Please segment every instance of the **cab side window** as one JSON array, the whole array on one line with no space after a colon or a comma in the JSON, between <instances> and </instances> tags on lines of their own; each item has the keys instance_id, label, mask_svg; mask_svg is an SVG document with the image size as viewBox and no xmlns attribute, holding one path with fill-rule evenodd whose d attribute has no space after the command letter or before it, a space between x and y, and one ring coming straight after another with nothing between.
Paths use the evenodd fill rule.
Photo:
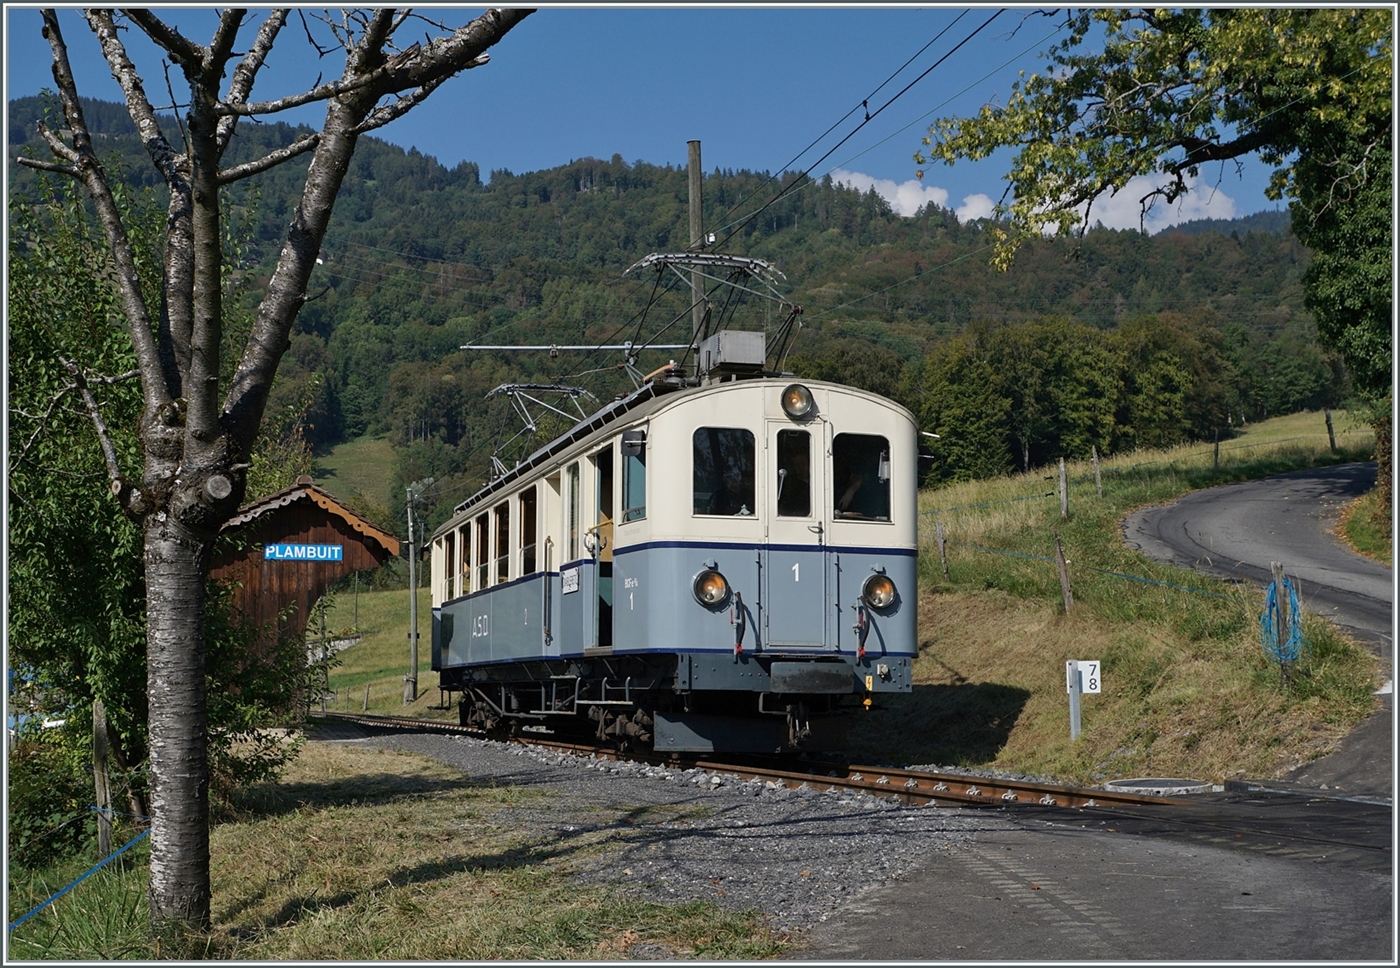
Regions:
<instances>
[{"instance_id":1,"label":"cab side window","mask_svg":"<svg viewBox=\"0 0 1400 968\"><path fill-rule=\"evenodd\" d=\"M890 521L890 462L888 440L882 436L857 434L837 434L833 443L833 478L834 514L836 518L875 521Z\"/></svg>"},{"instance_id":2,"label":"cab side window","mask_svg":"<svg viewBox=\"0 0 1400 968\"><path fill-rule=\"evenodd\" d=\"M753 515L755 507L755 436L746 429L701 427L693 433L693 514L700 515L744 516Z\"/></svg>"}]
</instances>

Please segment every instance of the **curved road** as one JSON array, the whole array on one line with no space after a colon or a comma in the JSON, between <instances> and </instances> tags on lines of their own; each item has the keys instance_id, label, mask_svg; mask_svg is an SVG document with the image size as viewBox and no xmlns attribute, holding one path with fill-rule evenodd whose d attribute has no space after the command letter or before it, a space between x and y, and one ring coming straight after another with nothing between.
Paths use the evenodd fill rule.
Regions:
<instances>
[{"instance_id":1,"label":"curved road","mask_svg":"<svg viewBox=\"0 0 1400 968\"><path fill-rule=\"evenodd\" d=\"M1171 504L1140 509L1125 519L1124 536L1126 542L1154 559L1222 577L1249 580L1263 587L1272 581L1269 562L1280 561L1290 578L1296 578L1302 607L1326 616L1388 657L1392 633L1393 573L1389 567L1353 552L1331 534L1343 507L1374 485L1375 463L1358 463L1304 470L1253 481L1234 483L1191 493Z\"/></svg>"},{"instance_id":2,"label":"curved road","mask_svg":"<svg viewBox=\"0 0 1400 968\"><path fill-rule=\"evenodd\" d=\"M1305 470L1193 492L1169 505L1144 508L1129 515L1124 522L1124 542L1157 560L1229 579L1247 580L1264 587L1272 580L1269 562L1278 561L1299 587L1300 605L1328 617L1380 656L1393 671L1393 569L1351 551L1331 533L1343 508L1374 485L1375 463L1357 463ZM1271 787L1339 790L1354 795L1392 796L1392 696L1386 695L1384 710L1370 717L1345 738L1336 752L1300 767L1282 781L1269 781Z\"/></svg>"}]
</instances>

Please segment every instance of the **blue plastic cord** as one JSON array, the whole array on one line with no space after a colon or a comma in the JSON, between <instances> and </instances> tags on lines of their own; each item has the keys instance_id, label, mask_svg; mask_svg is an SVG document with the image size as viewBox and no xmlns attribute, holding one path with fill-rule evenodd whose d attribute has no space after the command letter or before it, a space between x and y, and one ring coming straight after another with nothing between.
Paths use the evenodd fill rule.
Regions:
<instances>
[{"instance_id":1,"label":"blue plastic cord","mask_svg":"<svg viewBox=\"0 0 1400 968\"><path fill-rule=\"evenodd\" d=\"M1286 576L1282 582L1288 596L1289 616L1289 636L1281 646L1278 641L1278 623L1281 617L1277 582L1271 583L1266 591L1264 611L1260 620L1261 641L1265 652L1276 662L1283 664L1292 663L1299 658L1306 643L1302 637L1300 608L1297 595Z\"/></svg>"},{"instance_id":2,"label":"blue plastic cord","mask_svg":"<svg viewBox=\"0 0 1400 968\"><path fill-rule=\"evenodd\" d=\"M107 864L144 838L150 833L148 829L96 865L30 912L8 925L8 930L12 931L16 927L28 920Z\"/></svg>"}]
</instances>

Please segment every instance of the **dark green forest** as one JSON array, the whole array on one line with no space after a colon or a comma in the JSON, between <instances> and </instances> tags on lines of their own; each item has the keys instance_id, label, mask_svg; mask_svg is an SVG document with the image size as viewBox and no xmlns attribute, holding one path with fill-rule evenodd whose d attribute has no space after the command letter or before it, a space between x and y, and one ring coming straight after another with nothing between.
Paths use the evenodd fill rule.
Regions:
<instances>
[{"instance_id":1,"label":"dark green forest","mask_svg":"<svg viewBox=\"0 0 1400 968\"><path fill-rule=\"evenodd\" d=\"M926 429L975 426L975 433L945 436L932 475L952 480L1073 457L1209 437L1235 422L1344 402L1348 378L1338 359L1320 349L1300 284L1311 255L1289 232L1287 212L1266 212L1231 222L1199 223L1149 237L1137 231L1091 229L1079 244L1050 239L1028 245L1008 274L993 272L985 225L959 223L951 211L931 204L912 217L897 216L881 197L822 181L793 185L800 175L714 169L704 176L704 219L721 252L767 259L784 273L787 297L803 308L802 325L785 368L810 379L837 379L892 396L913 410ZM601 403L630 388L618 353L463 352L461 344L594 344L632 339L675 343L689 322L661 331L670 313L638 319L657 279L623 271L650 252L684 250L689 239L686 171L636 160L583 158L539 173L481 172L469 161L448 169L429 156L368 137L361 140L268 411L285 433L287 412L301 414L300 432L319 449L364 435L388 434L398 454L395 487L432 475L443 505L428 514L433 523L489 473L489 454L520 427L506 400L484 396L502 382L524 381L582 386ZM236 275L250 295L262 287L302 177L305 161L274 169L237 197L229 213ZM100 144L134 184L160 191L122 106L89 101L83 106ZM244 125L230 153L233 164L294 140L297 130L282 124ZM29 98L10 102L10 153L44 154L33 133L44 102ZM11 191L21 198L38 198L35 173L10 164ZM677 354L652 350L637 365L646 372ZM744 325L770 323L756 308Z\"/></svg>"}]
</instances>

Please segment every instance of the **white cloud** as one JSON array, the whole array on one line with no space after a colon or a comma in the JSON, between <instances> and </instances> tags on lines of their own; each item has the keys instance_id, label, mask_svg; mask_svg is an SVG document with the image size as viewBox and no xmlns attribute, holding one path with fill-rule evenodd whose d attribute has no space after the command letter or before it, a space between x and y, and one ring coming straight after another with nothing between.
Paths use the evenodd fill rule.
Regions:
<instances>
[{"instance_id":1,"label":"white cloud","mask_svg":"<svg viewBox=\"0 0 1400 968\"><path fill-rule=\"evenodd\" d=\"M1181 223L1199 219L1231 219L1237 214L1234 200L1216 187L1197 178L1187 178L1188 192L1169 205L1159 199L1146 214L1142 216L1140 199L1161 183L1156 177L1136 176L1113 196L1105 195L1095 200L1090 211L1091 224L1100 222L1106 227L1116 229L1137 229L1143 226L1150 235Z\"/></svg>"},{"instance_id":2,"label":"white cloud","mask_svg":"<svg viewBox=\"0 0 1400 968\"><path fill-rule=\"evenodd\" d=\"M977 219L991 217L996 204L991 197L983 193L977 193L965 197L961 206L956 209L955 213L960 222L965 223Z\"/></svg>"},{"instance_id":3,"label":"white cloud","mask_svg":"<svg viewBox=\"0 0 1400 968\"><path fill-rule=\"evenodd\" d=\"M927 203L932 202L940 206L946 206L948 193L945 189L934 186L928 186L917 180L911 179L899 184L890 179L878 179L862 173L838 169L831 172L832 181L865 192L872 188L891 205L894 212L902 216L912 216Z\"/></svg>"}]
</instances>

